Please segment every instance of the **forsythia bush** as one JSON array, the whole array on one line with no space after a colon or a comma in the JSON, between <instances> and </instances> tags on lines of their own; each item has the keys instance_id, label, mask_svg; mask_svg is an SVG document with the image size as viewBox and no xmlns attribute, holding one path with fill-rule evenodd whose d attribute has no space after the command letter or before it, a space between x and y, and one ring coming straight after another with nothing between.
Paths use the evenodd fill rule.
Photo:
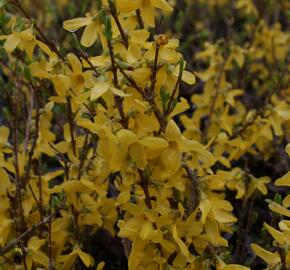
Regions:
<instances>
[{"instance_id":1,"label":"forsythia bush","mask_svg":"<svg viewBox=\"0 0 290 270\"><path fill-rule=\"evenodd\" d=\"M110 0L66 1L0 0L0 94L0 269L118 269L141 270L215 269L222 270L263 269L290 270L290 174L289 167L290 143L289 30L290 6L288 0L207 0L168 1L162 0Z\"/></svg>"}]
</instances>

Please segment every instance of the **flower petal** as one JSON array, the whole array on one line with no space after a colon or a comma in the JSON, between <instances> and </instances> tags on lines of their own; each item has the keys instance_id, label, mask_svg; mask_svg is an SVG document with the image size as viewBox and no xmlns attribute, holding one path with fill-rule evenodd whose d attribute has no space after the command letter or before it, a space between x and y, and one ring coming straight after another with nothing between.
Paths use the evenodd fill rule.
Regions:
<instances>
[{"instance_id":1,"label":"flower petal","mask_svg":"<svg viewBox=\"0 0 290 270\"><path fill-rule=\"evenodd\" d=\"M83 33L81 40L81 45L83 45L85 47L91 47L97 39L98 38L99 24L96 22L90 23L92 24L87 25Z\"/></svg>"},{"instance_id":2,"label":"flower petal","mask_svg":"<svg viewBox=\"0 0 290 270\"><path fill-rule=\"evenodd\" d=\"M88 25L91 24L92 20L92 18L83 17L81 18L77 18L70 20L64 21L63 24L63 28L71 32L74 32L80 28Z\"/></svg>"},{"instance_id":3,"label":"flower petal","mask_svg":"<svg viewBox=\"0 0 290 270\"><path fill-rule=\"evenodd\" d=\"M251 244L251 247L253 251L254 251L256 255L263 259L267 264L271 265L275 265L279 263L280 263L280 258L279 254L270 252L260 247L259 245L255 244Z\"/></svg>"}]
</instances>

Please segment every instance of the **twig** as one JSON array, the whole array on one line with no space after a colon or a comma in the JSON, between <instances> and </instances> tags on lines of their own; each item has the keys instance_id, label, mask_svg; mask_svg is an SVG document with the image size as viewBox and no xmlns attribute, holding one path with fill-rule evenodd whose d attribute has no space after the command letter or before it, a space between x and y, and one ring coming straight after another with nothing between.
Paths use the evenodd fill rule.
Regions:
<instances>
[{"instance_id":1,"label":"twig","mask_svg":"<svg viewBox=\"0 0 290 270\"><path fill-rule=\"evenodd\" d=\"M71 97L67 97L67 113L69 128L70 129L71 143L74 156L76 157L76 143L74 133L74 125L73 114L71 104Z\"/></svg>"},{"instance_id":2,"label":"twig","mask_svg":"<svg viewBox=\"0 0 290 270\"><path fill-rule=\"evenodd\" d=\"M127 129L128 127L128 119L125 115L123 105L123 99L119 96L114 95L115 105L119 112L121 119L120 123L121 123L124 128ZM112 69L113 77L113 83L114 87L119 88L118 85L117 66L115 61L113 47L110 41L108 39L108 45L110 56Z\"/></svg>"},{"instance_id":3,"label":"twig","mask_svg":"<svg viewBox=\"0 0 290 270\"><path fill-rule=\"evenodd\" d=\"M32 90L30 94L30 106L28 114L28 118L27 120L25 133L24 146L24 150L25 154L26 154L29 141L30 137L30 131L32 119L32 113L34 106L34 92L33 88L29 88Z\"/></svg>"},{"instance_id":4,"label":"twig","mask_svg":"<svg viewBox=\"0 0 290 270\"><path fill-rule=\"evenodd\" d=\"M54 270L54 264L52 254L52 228L51 219L49 219L48 224L48 255L49 261L48 266L48 270Z\"/></svg>"},{"instance_id":5,"label":"twig","mask_svg":"<svg viewBox=\"0 0 290 270\"><path fill-rule=\"evenodd\" d=\"M138 93L141 93L139 94L143 95L143 91L141 87L139 87L135 80L127 74L121 66L116 62L116 65L122 74L128 81L132 87L136 89Z\"/></svg>"},{"instance_id":6,"label":"twig","mask_svg":"<svg viewBox=\"0 0 290 270\"><path fill-rule=\"evenodd\" d=\"M49 222L50 220L58 214L58 211L56 211L43 219L43 220L38 223L33 225L20 235L15 239L10 242L4 247L0 250L0 256L2 256L8 252L16 245L21 242L21 240L25 238L33 232L38 228Z\"/></svg>"},{"instance_id":7,"label":"twig","mask_svg":"<svg viewBox=\"0 0 290 270\"><path fill-rule=\"evenodd\" d=\"M43 219L43 201L42 186L42 182L41 167L41 163L40 165L41 160L39 159L38 163L37 161L36 169L38 177L38 181L37 185L38 185L39 198L38 202L39 200L39 204L40 210L39 208L41 219Z\"/></svg>"},{"instance_id":8,"label":"twig","mask_svg":"<svg viewBox=\"0 0 290 270\"><path fill-rule=\"evenodd\" d=\"M13 141L13 147L14 167L15 171L16 187L16 199L17 211L19 215L21 218L21 225L20 232L21 232L26 229L26 225L25 221L24 212L22 205L21 196L21 192L23 185L22 180L20 176L19 167L18 153L19 149L18 134L19 129L18 122L18 107L17 105L19 104L18 100L13 104L12 103L13 108L11 109L14 111L14 115L12 123L13 123L12 131ZM16 98L18 99L18 95L16 93Z\"/></svg>"},{"instance_id":9,"label":"twig","mask_svg":"<svg viewBox=\"0 0 290 270\"><path fill-rule=\"evenodd\" d=\"M48 143L51 148L56 152L58 156L56 156L58 160L59 161L64 163L64 170L67 181L69 178L69 170L70 166L69 161L64 154L58 151L53 144L49 142L50 143Z\"/></svg>"},{"instance_id":10,"label":"twig","mask_svg":"<svg viewBox=\"0 0 290 270\"><path fill-rule=\"evenodd\" d=\"M152 73L150 78L151 80L151 92L154 93L155 89L156 80L158 68L158 64L159 52L160 48L159 44L155 43L156 48L155 49L155 53L154 64L152 69Z\"/></svg>"},{"instance_id":11,"label":"twig","mask_svg":"<svg viewBox=\"0 0 290 270\"><path fill-rule=\"evenodd\" d=\"M30 16L22 6L19 0L11 0L11 4L12 4L21 11L26 18L32 23L34 28L39 34L43 42L47 45L48 45L51 50L56 53L61 60L65 62L65 59L61 54L57 48L54 42L52 42L49 40L48 39L43 32L36 23Z\"/></svg>"},{"instance_id":12,"label":"twig","mask_svg":"<svg viewBox=\"0 0 290 270\"><path fill-rule=\"evenodd\" d=\"M113 0L110 0L108 1L111 13L112 16L115 21L116 24L123 40L125 47L128 48L129 46L128 42L128 38L127 37L119 20L116 8L113 2L111 1Z\"/></svg>"},{"instance_id":13,"label":"twig","mask_svg":"<svg viewBox=\"0 0 290 270\"><path fill-rule=\"evenodd\" d=\"M149 181L148 177L145 175L144 171L143 171L139 169L138 170L140 177L140 181L141 179L140 185L142 188L144 192L145 197L145 201L146 205L148 208L148 209L152 209L151 199L150 196L148 187Z\"/></svg>"},{"instance_id":14,"label":"twig","mask_svg":"<svg viewBox=\"0 0 290 270\"><path fill-rule=\"evenodd\" d=\"M182 78L183 68L182 66L182 69L180 65L180 67L179 74L175 85L172 93L168 102L166 112L165 110L165 115L168 116L172 111L172 104L177 91L178 87L180 84ZM181 61L182 63L184 62L182 61Z\"/></svg>"},{"instance_id":15,"label":"twig","mask_svg":"<svg viewBox=\"0 0 290 270\"><path fill-rule=\"evenodd\" d=\"M80 180L82 176L84 171L83 169L86 157L87 157L87 154L89 150L89 145L88 140L89 136L89 132L86 132L85 140L84 145L81 152L80 157L80 161L78 171L78 179Z\"/></svg>"},{"instance_id":16,"label":"twig","mask_svg":"<svg viewBox=\"0 0 290 270\"><path fill-rule=\"evenodd\" d=\"M160 125L160 128L158 134L165 131L167 124L167 120L165 116L159 109L156 104L154 100L155 94L155 87L157 74L158 68L158 62L160 46L156 41L155 43L155 52L154 63L152 69L152 73L150 77L151 81L151 86L149 89L145 89L144 93L143 94L143 98L147 101L148 101L151 106L156 117Z\"/></svg>"},{"instance_id":17,"label":"twig","mask_svg":"<svg viewBox=\"0 0 290 270\"><path fill-rule=\"evenodd\" d=\"M206 142L208 134L209 129L212 121L212 117L214 113L215 107L219 94L219 89L221 82L224 70L224 66L226 61L222 62L224 63L221 63L219 72L218 73L214 83L213 90L214 94L212 102L210 106L210 110L207 121L206 122L205 127L202 133L202 137L204 141L205 142Z\"/></svg>"},{"instance_id":18,"label":"twig","mask_svg":"<svg viewBox=\"0 0 290 270\"><path fill-rule=\"evenodd\" d=\"M32 145L30 150L28 154L28 160L26 168L24 180L24 184L25 184L29 181L30 173L31 166L34 153L37 143L38 136L39 132L39 122L40 118L39 107L39 101L37 91L38 90L34 88L32 84L31 83L32 87L33 91L32 90L33 95L35 98L36 113L35 120L35 131L34 133Z\"/></svg>"},{"instance_id":19,"label":"twig","mask_svg":"<svg viewBox=\"0 0 290 270\"><path fill-rule=\"evenodd\" d=\"M191 213L195 211L199 204L199 193L198 184L199 186L197 172L193 170L184 162L183 164L182 162L182 166L185 170L187 174L187 177L191 180L190 189L189 205L187 211L187 215L188 217Z\"/></svg>"},{"instance_id":20,"label":"twig","mask_svg":"<svg viewBox=\"0 0 290 270\"><path fill-rule=\"evenodd\" d=\"M136 16L138 21L139 27L140 29L144 29L144 24L141 14L140 9L137 9L136 12Z\"/></svg>"},{"instance_id":21,"label":"twig","mask_svg":"<svg viewBox=\"0 0 290 270\"><path fill-rule=\"evenodd\" d=\"M281 248L280 244L277 248L277 250L279 254L281 260L281 264L282 270L285 270L289 269L287 267L286 254L283 248L282 246Z\"/></svg>"}]
</instances>

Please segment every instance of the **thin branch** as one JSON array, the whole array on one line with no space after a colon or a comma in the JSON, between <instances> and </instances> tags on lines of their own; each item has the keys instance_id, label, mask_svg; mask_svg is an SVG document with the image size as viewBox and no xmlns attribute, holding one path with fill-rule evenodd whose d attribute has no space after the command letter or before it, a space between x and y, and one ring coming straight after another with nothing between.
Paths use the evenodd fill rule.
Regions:
<instances>
[{"instance_id":1,"label":"thin branch","mask_svg":"<svg viewBox=\"0 0 290 270\"><path fill-rule=\"evenodd\" d=\"M216 78L215 79L213 89L214 94L212 102L210 106L210 110L207 121L206 122L205 127L202 133L202 137L205 143L206 141L208 136L208 132L211 124L213 115L215 110L215 106L219 95L219 89L224 71L224 66L226 61L222 62L224 63L221 63L219 72L218 73Z\"/></svg>"},{"instance_id":2,"label":"thin branch","mask_svg":"<svg viewBox=\"0 0 290 270\"><path fill-rule=\"evenodd\" d=\"M121 119L120 123L121 123L124 128L127 129L128 127L128 119L125 114L124 112L123 103L123 99L119 96L114 95L115 105L119 112ZM114 87L119 88L118 82L117 67L115 60L114 55L113 47L110 41L108 39L108 45L110 56L112 69L113 77L113 83Z\"/></svg>"},{"instance_id":3,"label":"thin branch","mask_svg":"<svg viewBox=\"0 0 290 270\"><path fill-rule=\"evenodd\" d=\"M141 94L142 95L143 95L143 91L141 87L139 87L135 80L127 74L123 68L116 62L116 65L120 71L123 76L127 79L130 84L130 86L131 86L137 90L137 92Z\"/></svg>"},{"instance_id":4,"label":"thin branch","mask_svg":"<svg viewBox=\"0 0 290 270\"><path fill-rule=\"evenodd\" d=\"M87 157L88 152L90 148L89 147L89 140L88 142L89 136L89 132L86 132L85 140L84 145L82 148L82 150L80 156L80 161L78 171L78 179L80 180L82 176L84 171L83 169L85 161L85 160Z\"/></svg>"},{"instance_id":5,"label":"thin branch","mask_svg":"<svg viewBox=\"0 0 290 270\"><path fill-rule=\"evenodd\" d=\"M145 197L145 201L146 205L148 208L148 209L152 209L151 199L150 196L148 187L149 181L148 177L145 175L144 171L143 171L139 169L138 168L138 172L140 176L140 185L142 188L144 192Z\"/></svg>"},{"instance_id":6,"label":"thin branch","mask_svg":"<svg viewBox=\"0 0 290 270\"><path fill-rule=\"evenodd\" d=\"M19 0L12 0L11 3L22 12L25 17L31 22L34 28L38 33L40 36L42 40L52 51L56 53L61 60L65 62L65 59L61 54L57 48L54 42L50 41L36 23L30 16L27 12L22 6Z\"/></svg>"},{"instance_id":7,"label":"thin branch","mask_svg":"<svg viewBox=\"0 0 290 270\"><path fill-rule=\"evenodd\" d=\"M172 107L173 101L179 86L182 78L183 71L183 67L181 68L180 66L179 74L175 85L172 93L168 102L166 112L165 110L165 115L167 116L171 113L173 109Z\"/></svg>"},{"instance_id":8,"label":"thin branch","mask_svg":"<svg viewBox=\"0 0 290 270\"><path fill-rule=\"evenodd\" d=\"M21 197L22 192L21 191L23 187L22 179L21 178L19 168L19 161L18 157L19 147L18 134L19 130L18 121L18 106L17 106L19 103L18 96L16 93L15 98L17 99L15 103L13 102L15 104L12 104L13 108L12 108L14 115L12 123L12 127L13 147L14 167L15 171L16 187L16 202L18 215L20 216L21 220L21 225L20 232L21 232L26 229L26 225L25 221L24 212L22 204Z\"/></svg>"},{"instance_id":9,"label":"thin branch","mask_svg":"<svg viewBox=\"0 0 290 270\"><path fill-rule=\"evenodd\" d=\"M37 229L52 220L58 213L58 211L56 211L43 219L43 220L38 223L33 225L20 235L15 239L10 242L4 247L1 249L0 250L0 256L2 256L11 250L14 246L18 244L25 238Z\"/></svg>"},{"instance_id":10,"label":"thin branch","mask_svg":"<svg viewBox=\"0 0 290 270\"><path fill-rule=\"evenodd\" d=\"M156 44L155 53L154 64L152 69L152 73L150 78L151 80L151 92L154 93L155 89L156 80L158 68L158 64L159 52L160 48L159 44L156 43L155 46Z\"/></svg>"},{"instance_id":11,"label":"thin branch","mask_svg":"<svg viewBox=\"0 0 290 270\"><path fill-rule=\"evenodd\" d=\"M52 254L52 224L51 219L49 219L48 224L48 255L49 261L48 266L48 270L54 270L54 264Z\"/></svg>"},{"instance_id":12,"label":"thin branch","mask_svg":"<svg viewBox=\"0 0 290 270\"><path fill-rule=\"evenodd\" d=\"M189 205L187 211L187 216L188 216L193 212L195 211L199 204L199 191L198 184L199 186L198 180L198 176L196 170L192 170L185 162L181 164L183 165L182 166L185 170L187 174L187 176L191 181L190 186L190 190Z\"/></svg>"},{"instance_id":13,"label":"thin branch","mask_svg":"<svg viewBox=\"0 0 290 270\"><path fill-rule=\"evenodd\" d=\"M111 1L113 0L109 0L108 2L110 7L111 14L117 26L123 40L125 47L128 48L129 46L128 39L119 20L116 8L113 2Z\"/></svg>"},{"instance_id":14,"label":"thin branch","mask_svg":"<svg viewBox=\"0 0 290 270\"><path fill-rule=\"evenodd\" d=\"M76 157L76 143L74 133L74 125L73 114L71 104L71 98L69 97L67 97L67 114L69 127L71 139L71 143L74 156Z\"/></svg>"},{"instance_id":15,"label":"thin branch","mask_svg":"<svg viewBox=\"0 0 290 270\"><path fill-rule=\"evenodd\" d=\"M279 254L281 261L281 265L282 269L280 270L286 270L288 269L287 266L286 254L284 248L279 245L277 248L277 250Z\"/></svg>"},{"instance_id":16,"label":"thin branch","mask_svg":"<svg viewBox=\"0 0 290 270\"><path fill-rule=\"evenodd\" d=\"M136 16L138 21L139 27L140 29L144 29L144 23L142 18L140 9L137 9L136 12Z\"/></svg>"}]
</instances>

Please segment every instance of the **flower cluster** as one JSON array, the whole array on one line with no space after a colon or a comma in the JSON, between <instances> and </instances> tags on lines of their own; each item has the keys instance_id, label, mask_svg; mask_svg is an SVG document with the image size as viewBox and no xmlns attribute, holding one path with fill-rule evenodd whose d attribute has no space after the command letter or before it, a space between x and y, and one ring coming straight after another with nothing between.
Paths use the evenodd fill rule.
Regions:
<instances>
[{"instance_id":1,"label":"flower cluster","mask_svg":"<svg viewBox=\"0 0 290 270\"><path fill-rule=\"evenodd\" d=\"M100 233L106 235L109 247L117 240L130 270L193 269L247 270L250 263L238 256L249 249L266 262L268 269L286 269L290 264L290 228L289 219L290 194L284 198L278 193L273 200L267 199L272 215L271 224L264 222L265 231L274 239L273 245L263 247L266 239L249 239L245 236L253 225L253 206L256 199L268 194L272 175L256 173L249 163L255 160L266 163L279 151L287 167L288 159L283 148L289 142L290 122L290 99L288 55L290 36L278 23L270 25L260 18L259 10L251 0L237 0L234 9L243 18L257 19L257 23L244 24L244 36L203 43L205 48L196 53L193 59L202 69L191 71L178 40L167 32L161 33L160 11L168 16L180 4L161 0L114 0L84 1L82 13L62 23L68 37L59 46L43 32L42 27L53 25L53 16L39 23L32 18L27 7L31 1L0 1L1 15L0 81L3 107L0 123L0 269L107 269L106 263L99 258L93 243ZM230 0L208 2L209 12L217 8L228 8ZM276 186L290 186L289 172L274 182ZM72 4L63 0L56 3L62 12ZM181 86L190 90L191 99L187 99L180 94ZM225 18L231 30L233 22ZM197 86L199 90L202 83L202 91L191 91ZM205 1L199 0L198 5L206 5ZM22 16L13 14L17 9ZM250 104L251 97L257 104ZM285 152L290 153L289 143Z\"/></svg>"}]
</instances>

